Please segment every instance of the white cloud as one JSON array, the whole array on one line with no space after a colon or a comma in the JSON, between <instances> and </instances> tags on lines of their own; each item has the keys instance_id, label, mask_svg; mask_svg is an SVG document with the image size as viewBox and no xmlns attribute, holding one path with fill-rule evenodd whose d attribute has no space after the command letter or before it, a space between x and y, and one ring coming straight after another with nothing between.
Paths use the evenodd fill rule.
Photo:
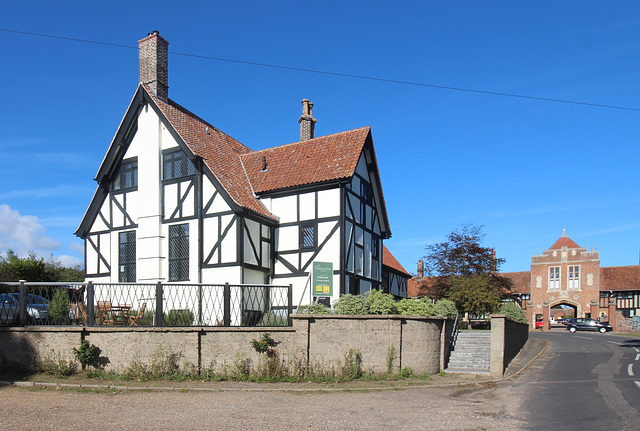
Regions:
<instances>
[{"instance_id":1,"label":"white cloud","mask_svg":"<svg viewBox=\"0 0 640 431\"><path fill-rule=\"evenodd\" d=\"M46 229L41 223L38 217L27 215L23 216L16 210L11 209L7 204L0 204L0 251L4 252L9 249L13 250L19 257L24 257L30 252L34 252L39 256L46 256L50 255L52 251L61 248L61 243L46 235Z\"/></svg>"},{"instance_id":2,"label":"white cloud","mask_svg":"<svg viewBox=\"0 0 640 431\"><path fill-rule=\"evenodd\" d=\"M62 255L55 257L55 260L59 262L63 267L73 268L77 266L82 266L83 263L82 260L74 256L66 255Z\"/></svg>"}]
</instances>

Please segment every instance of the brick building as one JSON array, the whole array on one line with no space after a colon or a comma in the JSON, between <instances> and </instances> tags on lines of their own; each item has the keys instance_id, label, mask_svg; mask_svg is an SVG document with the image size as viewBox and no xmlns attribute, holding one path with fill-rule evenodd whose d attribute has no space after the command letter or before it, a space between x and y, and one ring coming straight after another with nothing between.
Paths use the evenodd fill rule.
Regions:
<instances>
[{"instance_id":1,"label":"brick building","mask_svg":"<svg viewBox=\"0 0 640 431\"><path fill-rule=\"evenodd\" d=\"M537 317L543 317L545 330L549 317L564 314L561 307L572 309L576 317L591 317L610 322L614 326L614 330L622 330L631 325L632 317L640 314L640 265L609 267L600 267L599 252L582 247L569 238L564 229L562 236L547 250L532 257L531 271L501 273L513 281L512 295L525 311L532 327Z\"/></svg>"}]
</instances>

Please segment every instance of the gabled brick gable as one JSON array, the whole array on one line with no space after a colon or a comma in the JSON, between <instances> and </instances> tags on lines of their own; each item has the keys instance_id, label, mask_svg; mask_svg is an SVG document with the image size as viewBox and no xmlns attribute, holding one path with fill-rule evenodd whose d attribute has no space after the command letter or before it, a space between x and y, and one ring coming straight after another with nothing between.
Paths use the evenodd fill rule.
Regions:
<instances>
[{"instance_id":1,"label":"gabled brick gable","mask_svg":"<svg viewBox=\"0 0 640 431\"><path fill-rule=\"evenodd\" d=\"M566 247L570 249L577 248L581 248L580 246L568 237L566 236L562 236L548 249L551 250L555 250L563 248L561 247Z\"/></svg>"}]
</instances>

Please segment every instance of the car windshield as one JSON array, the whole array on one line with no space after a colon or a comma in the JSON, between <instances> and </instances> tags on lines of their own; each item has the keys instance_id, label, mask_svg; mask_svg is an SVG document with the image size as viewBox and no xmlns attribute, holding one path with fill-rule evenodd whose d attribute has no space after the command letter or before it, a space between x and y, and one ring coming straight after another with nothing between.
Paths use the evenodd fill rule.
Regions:
<instances>
[{"instance_id":1,"label":"car windshield","mask_svg":"<svg viewBox=\"0 0 640 431\"><path fill-rule=\"evenodd\" d=\"M32 294L28 294L27 297L27 303L30 305L48 305L49 301L41 296Z\"/></svg>"}]
</instances>

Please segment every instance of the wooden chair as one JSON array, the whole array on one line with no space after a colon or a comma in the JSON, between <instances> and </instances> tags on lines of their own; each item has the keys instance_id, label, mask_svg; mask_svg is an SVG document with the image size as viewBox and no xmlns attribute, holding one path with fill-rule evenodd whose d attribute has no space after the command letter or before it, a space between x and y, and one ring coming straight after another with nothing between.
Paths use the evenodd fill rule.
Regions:
<instances>
[{"instance_id":1,"label":"wooden chair","mask_svg":"<svg viewBox=\"0 0 640 431\"><path fill-rule=\"evenodd\" d=\"M99 324L102 325L112 325L113 323L112 315L111 310L111 301L98 301L97 304Z\"/></svg>"},{"instance_id":2,"label":"wooden chair","mask_svg":"<svg viewBox=\"0 0 640 431\"><path fill-rule=\"evenodd\" d=\"M77 305L77 312L76 316L79 321L81 321L81 323L85 324L88 322L87 311L84 303L82 302L78 302Z\"/></svg>"},{"instance_id":3,"label":"wooden chair","mask_svg":"<svg viewBox=\"0 0 640 431\"><path fill-rule=\"evenodd\" d=\"M146 307L146 303L142 303L141 307L137 314L135 316L131 315L129 317L129 325L136 326L140 323L141 319L143 318Z\"/></svg>"}]
</instances>

